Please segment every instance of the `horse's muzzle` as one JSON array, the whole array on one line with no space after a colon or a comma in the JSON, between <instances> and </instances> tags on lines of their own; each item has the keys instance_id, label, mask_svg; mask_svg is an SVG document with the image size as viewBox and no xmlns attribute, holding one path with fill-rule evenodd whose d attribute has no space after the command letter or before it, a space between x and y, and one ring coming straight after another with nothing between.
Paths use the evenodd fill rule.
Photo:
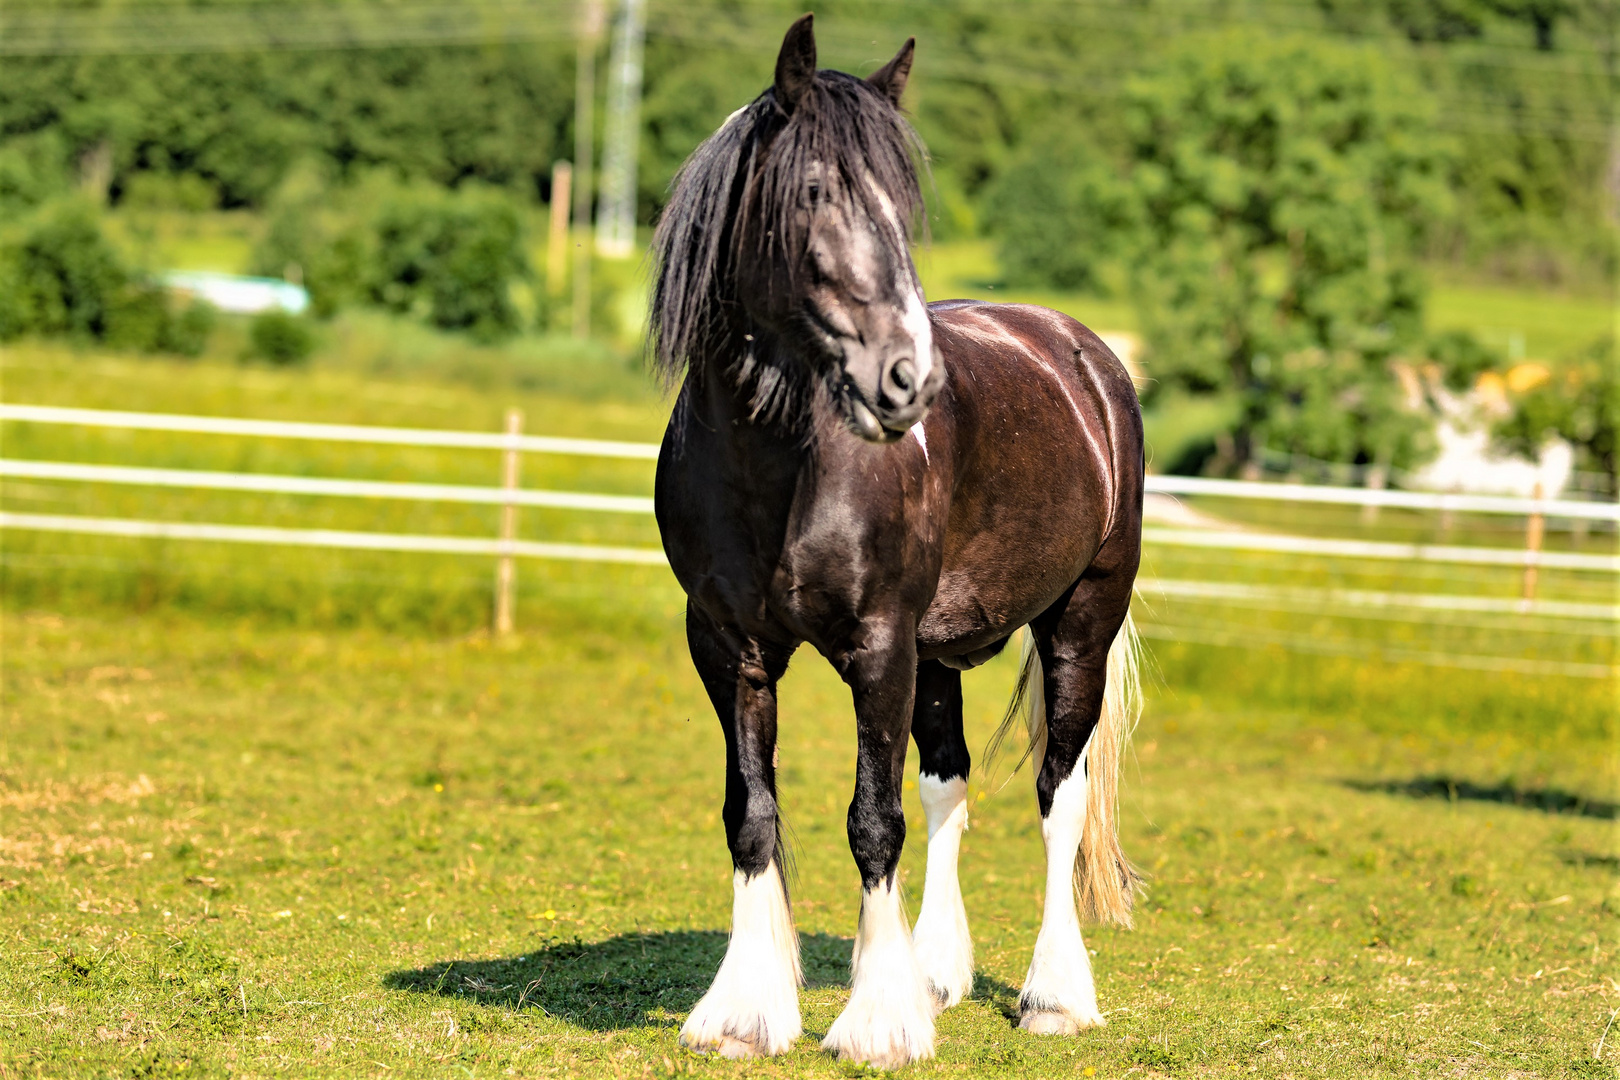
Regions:
<instances>
[{"instance_id":1,"label":"horse's muzzle","mask_svg":"<svg viewBox=\"0 0 1620 1080\"><path fill-rule=\"evenodd\" d=\"M944 382L944 368L937 355L926 374L919 378L916 364L910 356L903 355L884 365L877 402L873 402L851 378L846 377L842 386L841 401L846 421L853 433L868 442L885 443L897 441L926 415Z\"/></svg>"}]
</instances>

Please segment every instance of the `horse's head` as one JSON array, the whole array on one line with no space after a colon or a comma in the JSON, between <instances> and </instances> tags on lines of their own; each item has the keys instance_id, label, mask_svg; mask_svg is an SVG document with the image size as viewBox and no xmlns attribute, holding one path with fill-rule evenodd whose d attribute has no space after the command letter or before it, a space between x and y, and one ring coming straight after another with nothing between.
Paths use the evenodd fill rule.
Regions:
<instances>
[{"instance_id":1,"label":"horse's head","mask_svg":"<svg viewBox=\"0 0 1620 1080\"><path fill-rule=\"evenodd\" d=\"M913 42L908 40L893 60L866 79L818 69L810 15L790 27L778 56L774 86L734 116L683 167L659 237L660 272L653 317L659 361L670 366L690 361L696 337L712 334L716 309L740 310L741 343L726 343L744 354L732 370L751 392L756 413L786 412L783 400L800 387L825 390L855 435L873 442L892 442L923 417L945 381L908 245L921 205L916 167L922 148L897 108L912 62ZM694 311L675 290L699 284L691 271L711 277L712 308ZM705 230L692 227L701 201L709 204ZM728 179L718 175L728 161L734 166ZM684 257L696 264L689 269L676 264Z\"/></svg>"}]
</instances>

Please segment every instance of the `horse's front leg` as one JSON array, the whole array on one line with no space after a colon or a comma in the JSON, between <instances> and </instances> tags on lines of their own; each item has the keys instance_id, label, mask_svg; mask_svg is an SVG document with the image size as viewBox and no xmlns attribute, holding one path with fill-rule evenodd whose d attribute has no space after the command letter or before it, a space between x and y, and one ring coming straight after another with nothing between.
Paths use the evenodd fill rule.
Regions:
<instances>
[{"instance_id":1,"label":"horse's front leg","mask_svg":"<svg viewBox=\"0 0 1620 1080\"><path fill-rule=\"evenodd\" d=\"M856 784L847 824L851 848L862 878L863 894L859 928L853 954L852 991L848 1005L829 1030L822 1045L842 1058L888 1069L934 1056L934 1004L913 947L896 872L907 829L901 803L901 788L911 718L916 669L914 627L901 625L888 632L867 626L867 644L835 659L854 696L859 738Z\"/></svg>"},{"instance_id":2,"label":"horse's front leg","mask_svg":"<svg viewBox=\"0 0 1620 1080\"><path fill-rule=\"evenodd\" d=\"M734 1058L786 1053L802 1032L797 990L802 980L798 946L781 869L775 787L776 684L787 665L788 653L736 636L689 606L687 623L690 652L724 729L726 744L726 790L723 816L734 867L733 926L728 948L711 988L692 1010L679 1035L682 1046Z\"/></svg>"}]
</instances>

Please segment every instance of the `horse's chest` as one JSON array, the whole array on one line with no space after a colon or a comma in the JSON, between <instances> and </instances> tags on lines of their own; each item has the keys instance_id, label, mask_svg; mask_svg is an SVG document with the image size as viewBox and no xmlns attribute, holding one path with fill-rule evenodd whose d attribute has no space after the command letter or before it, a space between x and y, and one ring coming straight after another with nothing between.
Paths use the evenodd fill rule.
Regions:
<instances>
[{"instance_id":1,"label":"horse's chest","mask_svg":"<svg viewBox=\"0 0 1620 1080\"><path fill-rule=\"evenodd\" d=\"M921 545L927 530L895 526L859 512L845 499L816 499L801 486L769 491L723 487L700 489L684 483L660 488L658 514L672 568L689 597L721 622L760 636L819 641L856 622L875 593L907 594L924 590L929 560Z\"/></svg>"}]
</instances>

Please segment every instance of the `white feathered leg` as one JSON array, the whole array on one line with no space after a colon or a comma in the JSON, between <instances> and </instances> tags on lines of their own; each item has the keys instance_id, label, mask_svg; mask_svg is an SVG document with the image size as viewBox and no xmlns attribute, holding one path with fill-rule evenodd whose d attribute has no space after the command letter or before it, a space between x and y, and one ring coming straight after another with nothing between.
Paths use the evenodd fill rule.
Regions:
<instances>
[{"instance_id":1,"label":"white feathered leg","mask_svg":"<svg viewBox=\"0 0 1620 1080\"><path fill-rule=\"evenodd\" d=\"M961 838L967 822L967 781L963 778L942 779L925 773L919 775L919 790L927 818L928 837L927 866L923 899L913 937L916 956L937 1011L952 1007L971 992L973 980L972 943L959 883L958 866Z\"/></svg>"},{"instance_id":2,"label":"white feathered leg","mask_svg":"<svg viewBox=\"0 0 1620 1080\"><path fill-rule=\"evenodd\" d=\"M681 1030L680 1044L690 1049L733 1058L785 1054L802 1032L797 990L802 980L798 943L779 870L774 860L765 872L749 880L740 870L734 876L734 901L732 931L727 951L711 988L695 1006Z\"/></svg>"},{"instance_id":3,"label":"white feathered leg","mask_svg":"<svg viewBox=\"0 0 1620 1080\"><path fill-rule=\"evenodd\" d=\"M1087 806L1086 754L1082 754L1071 775L1058 786L1042 828L1046 850L1047 868L1043 920L1020 1001L1022 1028L1038 1034L1071 1034L1083 1028L1106 1024L1098 1009L1089 955L1083 940L1075 902L1074 875Z\"/></svg>"},{"instance_id":4,"label":"white feathered leg","mask_svg":"<svg viewBox=\"0 0 1620 1080\"><path fill-rule=\"evenodd\" d=\"M933 1002L913 947L898 884L892 880L864 892L859 930L854 949L852 987L849 1003L828 1032L822 1046L843 1059L864 1062L885 1070L934 1056Z\"/></svg>"}]
</instances>

